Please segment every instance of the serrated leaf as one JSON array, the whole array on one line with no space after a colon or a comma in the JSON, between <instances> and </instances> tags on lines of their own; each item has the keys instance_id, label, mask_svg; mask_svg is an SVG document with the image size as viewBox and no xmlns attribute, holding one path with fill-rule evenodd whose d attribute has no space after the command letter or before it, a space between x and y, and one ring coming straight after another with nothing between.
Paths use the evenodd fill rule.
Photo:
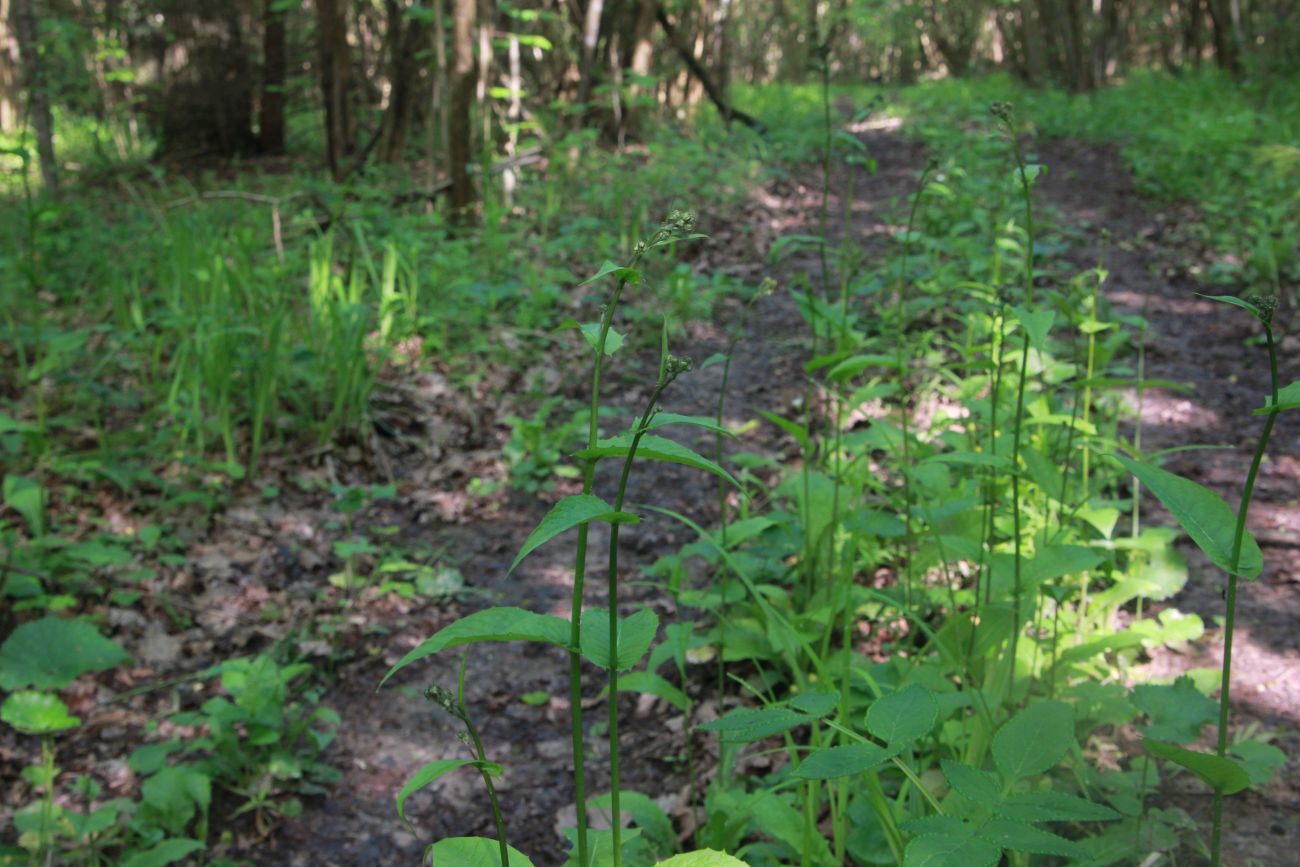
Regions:
<instances>
[{"instance_id":1,"label":"serrated leaf","mask_svg":"<svg viewBox=\"0 0 1300 867\"><path fill-rule=\"evenodd\" d=\"M566 497L555 504L524 542L507 573L512 572L529 553L559 535L582 524L595 520L607 521L613 523L637 523L640 517L615 510L599 498L587 493Z\"/></svg>"},{"instance_id":2,"label":"serrated leaf","mask_svg":"<svg viewBox=\"0 0 1300 867\"><path fill-rule=\"evenodd\" d=\"M1058 763L1066 754L1074 743L1073 715L1069 705L1059 701L1042 701L1030 706L1003 724L993 738L992 751L994 762L1006 781L1010 782L1047 771Z\"/></svg>"},{"instance_id":3,"label":"serrated leaf","mask_svg":"<svg viewBox=\"0 0 1300 867\"><path fill-rule=\"evenodd\" d=\"M473 613L440 630L407 654L388 671L380 683L380 687L398 671L416 661L447 648L480 642L526 640L553 644L568 648L570 629L568 620L555 616L539 614L515 607L496 607Z\"/></svg>"},{"instance_id":4,"label":"serrated leaf","mask_svg":"<svg viewBox=\"0 0 1300 867\"><path fill-rule=\"evenodd\" d=\"M1132 703L1150 718L1151 723L1139 730L1142 735L1155 740L1184 744L1197 740L1204 725L1215 720L1218 712L1218 704L1198 690L1190 677L1183 675L1170 685L1139 685L1132 690Z\"/></svg>"},{"instance_id":5,"label":"serrated leaf","mask_svg":"<svg viewBox=\"0 0 1300 867\"><path fill-rule=\"evenodd\" d=\"M904 749L903 745L885 747L870 743L857 743L832 747L815 751L808 755L794 772L794 776L803 779L824 780L859 774L883 765Z\"/></svg>"},{"instance_id":6,"label":"serrated leaf","mask_svg":"<svg viewBox=\"0 0 1300 867\"><path fill-rule=\"evenodd\" d=\"M406 803L410 796L419 791L441 777L457 769L469 766L486 770L497 776L501 771L501 767L497 764L466 759L440 759L425 764L410 776L396 796L396 806L399 817L408 829L414 830L407 818L405 812Z\"/></svg>"},{"instance_id":7,"label":"serrated leaf","mask_svg":"<svg viewBox=\"0 0 1300 867\"><path fill-rule=\"evenodd\" d=\"M480 837L453 837L436 841L427 851L427 861L437 867L497 867L502 867L498 840ZM507 850L511 867L533 867L533 862L525 855L509 845Z\"/></svg>"},{"instance_id":8,"label":"serrated leaf","mask_svg":"<svg viewBox=\"0 0 1300 867\"><path fill-rule=\"evenodd\" d=\"M942 834L918 836L906 847L903 867L992 867L1001 859L1001 849L987 841L971 836L962 836Z\"/></svg>"},{"instance_id":9,"label":"serrated leaf","mask_svg":"<svg viewBox=\"0 0 1300 867\"><path fill-rule=\"evenodd\" d=\"M1108 821L1120 818L1119 813L1109 807L1065 793L1053 791L1032 791L1008 796L995 810L998 815L1024 822L1062 821L1073 822L1098 821Z\"/></svg>"},{"instance_id":10,"label":"serrated leaf","mask_svg":"<svg viewBox=\"0 0 1300 867\"><path fill-rule=\"evenodd\" d=\"M992 774L952 760L942 759L941 764L942 772L954 790L975 804L986 806L993 806L1001 802L1001 791L996 777Z\"/></svg>"},{"instance_id":11,"label":"serrated leaf","mask_svg":"<svg viewBox=\"0 0 1300 867\"><path fill-rule=\"evenodd\" d=\"M712 473L739 488L739 483L721 466L674 441L647 433L641 437L636 450L636 457L681 464ZM594 449L585 449L576 453L577 457L588 460L612 457L623 457L627 455L633 438L633 434L625 434L601 441Z\"/></svg>"},{"instance_id":12,"label":"serrated leaf","mask_svg":"<svg viewBox=\"0 0 1300 867\"><path fill-rule=\"evenodd\" d=\"M1250 787L1252 782L1245 770L1232 760L1214 755L1186 749L1178 746L1143 737L1142 743L1144 748L1152 754L1190 770L1215 790L1230 795Z\"/></svg>"},{"instance_id":13,"label":"serrated leaf","mask_svg":"<svg viewBox=\"0 0 1300 867\"><path fill-rule=\"evenodd\" d=\"M88 622L78 619L66 619L49 616L39 620L23 624L16 628L0 647L0 688L11 691L30 686L39 689L61 689L83 674L110 669L130 658L120 646L103 636Z\"/></svg>"},{"instance_id":14,"label":"serrated leaf","mask_svg":"<svg viewBox=\"0 0 1300 867\"><path fill-rule=\"evenodd\" d=\"M1153 466L1115 454L1114 458L1133 474L1165 505L1196 544L1223 571L1233 573L1234 567L1231 561L1236 518L1234 512L1218 494L1192 481ZM1240 556L1235 573L1248 579L1257 577L1263 569L1263 555L1249 531L1244 531Z\"/></svg>"},{"instance_id":15,"label":"serrated leaf","mask_svg":"<svg viewBox=\"0 0 1300 867\"><path fill-rule=\"evenodd\" d=\"M1004 849L1033 854L1054 855L1062 857L1079 857L1083 851L1079 845L1054 833L1027 824L1004 818L993 818L981 825L976 832L977 836Z\"/></svg>"},{"instance_id":16,"label":"serrated leaf","mask_svg":"<svg viewBox=\"0 0 1300 867\"><path fill-rule=\"evenodd\" d=\"M838 706L841 695L836 692L823 691L819 692L803 693L789 700L788 706L812 717L820 719L832 713Z\"/></svg>"},{"instance_id":17,"label":"serrated leaf","mask_svg":"<svg viewBox=\"0 0 1300 867\"><path fill-rule=\"evenodd\" d=\"M636 665L647 652L657 633L659 621L658 616L649 608L643 608L628 617L619 619L618 650L616 659L618 671L627 671ZM609 611L603 608L595 608L584 612L581 624L581 650L583 657L603 669L609 670L611 659L611 648L609 640Z\"/></svg>"},{"instance_id":18,"label":"serrated leaf","mask_svg":"<svg viewBox=\"0 0 1300 867\"><path fill-rule=\"evenodd\" d=\"M599 349L601 323L584 323L579 326L582 335L593 350ZM624 336L611 327L606 333L604 350L605 356L612 356L624 345Z\"/></svg>"},{"instance_id":19,"label":"serrated leaf","mask_svg":"<svg viewBox=\"0 0 1300 867\"><path fill-rule=\"evenodd\" d=\"M882 697L869 706L864 724L871 734L892 746L905 746L925 736L933 728L939 713L938 703L931 691L919 684L913 683L898 691Z\"/></svg>"}]
</instances>

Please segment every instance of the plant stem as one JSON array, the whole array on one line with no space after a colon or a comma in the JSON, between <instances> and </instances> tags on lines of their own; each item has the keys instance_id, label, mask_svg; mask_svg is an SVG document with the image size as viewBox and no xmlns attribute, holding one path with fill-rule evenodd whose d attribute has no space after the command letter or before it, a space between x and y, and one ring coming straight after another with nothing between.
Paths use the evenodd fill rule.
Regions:
<instances>
[{"instance_id":1,"label":"plant stem","mask_svg":"<svg viewBox=\"0 0 1300 867\"><path fill-rule=\"evenodd\" d=\"M485 750L479 733L470 716L465 698L465 674L467 654L462 654L458 677L457 704L462 722L466 725L467 731L472 741L476 759L481 762L487 762ZM481 767L480 772L488 794L498 837L500 859L502 867L509 867L509 853L503 816L490 774L486 768Z\"/></svg>"},{"instance_id":2,"label":"plant stem","mask_svg":"<svg viewBox=\"0 0 1300 867\"><path fill-rule=\"evenodd\" d=\"M1219 758L1226 758L1230 704L1231 669L1240 558L1245 536L1245 527L1254 487L1273 427L1279 413L1278 374L1276 350L1271 325L1265 321L1265 332L1270 365L1271 409L1267 415L1264 428L1259 438L1243 491L1236 521L1231 557L1232 569L1228 575L1224 632L1224 649L1216 753ZM1221 859L1224 793L1216 788L1214 797L1211 851L1211 867L1219 867Z\"/></svg>"}]
</instances>

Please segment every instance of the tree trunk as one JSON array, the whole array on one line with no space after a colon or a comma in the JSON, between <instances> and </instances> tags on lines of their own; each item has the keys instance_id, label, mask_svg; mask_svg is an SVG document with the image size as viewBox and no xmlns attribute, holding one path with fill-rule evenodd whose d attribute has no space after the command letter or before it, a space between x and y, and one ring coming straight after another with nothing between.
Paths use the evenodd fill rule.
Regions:
<instances>
[{"instance_id":1,"label":"tree trunk","mask_svg":"<svg viewBox=\"0 0 1300 867\"><path fill-rule=\"evenodd\" d=\"M601 31L601 23L604 5L603 0L588 0L583 23L580 59L578 102L583 108L579 119L589 116L591 93L595 71L595 55Z\"/></svg>"},{"instance_id":2,"label":"tree trunk","mask_svg":"<svg viewBox=\"0 0 1300 867\"><path fill-rule=\"evenodd\" d=\"M10 133L16 131L21 110L19 97L17 49L9 22L10 16L10 0L0 0L0 133Z\"/></svg>"},{"instance_id":3,"label":"tree trunk","mask_svg":"<svg viewBox=\"0 0 1300 867\"><path fill-rule=\"evenodd\" d=\"M57 196L59 177L53 141L53 123L44 63L42 59L36 29L32 0L11 0L11 22L19 48L24 82L27 88L31 121L35 129L41 174L47 192Z\"/></svg>"},{"instance_id":4,"label":"tree trunk","mask_svg":"<svg viewBox=\"0 0 1300 867\"><path fill-rule=\"evenodd\" d=\"M408 22L403 21L405 10L396 0L388 0L390 57L390 94L388 108L384 116L379 157L384 162L397 163L402 161L415 109L417 84L419 79L419 55L428 45L429 29L421 18L413 18Z\"/></svg>"},{"instance_id":5,"label":"tree trunk","mask_svg":"<svg viewBox=\"0 0 1300 867\"><path fill-rule=\"evenodd\" d=\"M761 133L766 132L765 126L752 116L730 105L712 80L708 73L704 70L668 18L661 3L656 2L656 17L669 40L689 71L699 82L707 95L719 112L741 122Z\"/></svg>"},{"instance_id":6,"label":"tree trunk","mask_svg":"<svg viewBox=\"0 0 1300 867\"><path fill-rule=\"evenodd\" d=\"M346 12L342 0L316 0L318 20L321 87L325 110L326 161L334 178L339 180L345 173L345 160L354 151L354 121L350 98L351 59L348 41Z\"/></svg>"},{"instance_id":7,"label":"tree trunk","mask_svg":"<svg viewBox=\"0 0 1300 867\"><path fill-rule=\"evenodd\" d=\"M449 148L452 208L458 221L467 221L476 198L469 172L472 146L471 110L476 82L474 55L474 33L476 14L476 0L453 0L453 55L450 87Z\"/></svg>"},{"instance_id":8,"label":"tree trunk","mask_svg":"<svg viewBox=\"0 0 1300 867\"><path fill-rule=\"evenodd\" d=\"M1208 0L1207 4L1213 26L1213 38L1217 63L1224 69L1234 75L1240 75L1242 71L1242 61L1240 49L1240 12L1235 0Z\"/></svg>"},{"instance_id":9,"label":"tree trunk","mask_svg":"<svg viewBox=\"0 0 1300 867\"><path fill-rule=\"evenodd\" d=\"M263 66L259 124L259 143L262 153L281 154L285 148L285 89L287 74L285 10L276 8L278 0L263 0Z\"/></svg>"}]
</instances>

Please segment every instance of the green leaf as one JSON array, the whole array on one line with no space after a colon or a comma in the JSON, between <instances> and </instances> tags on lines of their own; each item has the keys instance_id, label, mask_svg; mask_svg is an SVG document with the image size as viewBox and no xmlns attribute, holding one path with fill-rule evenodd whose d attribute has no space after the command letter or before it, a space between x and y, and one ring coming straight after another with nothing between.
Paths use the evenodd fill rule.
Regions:
<instances>
[{"instance_id":1,"label":"green leaf","mask_svg":"<svg viewBox=\"0 0 1300 867\"><path fill-rule=\"evenodd\" d=\"M1147 464L1116 455L1116 459L1158 497L1202 551L1220 568L1229 573L1235 572L1231 560L1236 518L1232 510L1219 495L1192 481ZM1257 577L1263 569L1263 555L1249 531L1244 531L1240 556L1235 573L1248 579Z\"/></svg>"},{"instance_id":2,"label":"green leaf","mask_svg":"<svg viewBox=\"0 0 1300 867\"><path fill-rule=\"evenodd\" d=\"M618 688L620 692L632 692L653 695L663 699L679 711L685 713L689 711L691 704L689 697L683 691L661 676L649 671L635 671L619 677Z\"/></svg>"},{"instance_id":3,"label":"green leaf","mask_svg":"<svg viewBox=\"0 0 1300 867\"><path fill-rule=\"evenodd\" d=\"M1199 296L1210 300L1235 306L1248 312L1257 319L1263 322L1263 318L1258 307L1246 300L1236 296L1228 295L1206 295L1202 293L1195 293Z\"/></svg>"},{"instance_id":4,"label":"green leaf","mask_svg":"<svg viewBox=\"0 0 1300 867\"><path fill-rule=\"evenodd\" d=\"M1278 403L1276 409L1279 412L1300 408L1300 379L1280 389L1278 395ZM1265 415L1274 411L1270 394L1265 407L1253 411L1255 415Z\"/></svg>"},{"instance_id":5,"label":"green leaf","mask_svg":"<svg viewBox=\"0 0 1300 867\"><path fill-rule=\"evenodd\" d=\"M673 413L661 412L655 414L646 426L646 431L670 425L685 425L703 428L730 437L735 436L725 425L720 425L712 418L701 416L692 416Z\"/></svg>"},{"instance_id":6,"label":"green leaf","mask_svg":"<svg viewBox=\"0 0 1300 867\"><path fill-rule=\"evenodd\" d=\"M803 426L776 414L766 411L759 411L759 415L794 438L802 450L807 451L810 447L811 441L807 431Z\"/></svg>"},{"instance_id":7,"label":"green leaf","mask_svg":"<svg viewBox=\"0 0 1300 867\"><path fill-rule=\"evenodd\" d=\"M427 849L427 862L435 865L453 867L502 867L498 840L479 837L455 837L441 839ZM510 867L533 867L533 862L525 855L512 847L507 846Z\"/></svg>"},{"instance_id":8,"label":"green leaf","mask_svg":"<svg viewBox=\"0 0 1300 867\"><path fill-rule=\"evenodd\" d=\"M620 790L620 808L623 815L630 816L633 824L642 831L645 838L670 851L677 848L677 840L671 819L655 801L643 793L627 790ZM612 800L610 792L588 799L589 810L603 812L605 818L612 820Z\"/></svg>"},{"instance_id":9,"label":"green leaf","mask_svg":"<svg viewBox=\"0 0 1300 867\"><path fill-rule=\"evenodd\" d=\"M705 849L680 854L663 861L657 862L656 867L749 867L746 863L726 853L710 849Z\"/></svg>"},{"instance_id":10,"label":"green leaf","mask_svg":"<svg viewBox=\"0 0 1300 867\"><path fill-rule=\"evenodd\" d=\"M1132 703L1150 718L1151 724L1139 730L1143 736L1157 740L1183 744L1193 742L1199 738L1202 727L1217 718L1218 704L1198 690L1189 676L1180 676L1172 685L1139 685L1132 690Z\"/></svg>"},{"instance_id":11,"label":"green leaf","mask_svg":"<svg viewBox=\"0 0 1300 867\"><path fill-rule=\"evenodd\" d=\"M410 796L444 775L460 768L470 766L487 770L494 775L498 775L502 768L497 764L464 759L442 759L427 763L418 769L407 781L396 796L396 806L399 817L408 829L414 830L407 819L405 812L405 805Z\"/></svg>"},{"instance_id":12,"label":"green leaf","mask_svg":"<svg viewBox=\"0 0 1300 867\"><path fill-rule=\"evenodd\" d=\"M1234 761L1214 755L1186 749L1178 746L1143 737L1142 745L1152 754L1192 771L1215 790L1227 795L1241 791L1251 786L1251 780L1245 770Z\"/></svg>"},{"instance_id":13,"label":"green leaf","mask_svg":"<svg viewBox=\"0 0 1300 867\"><path fill-rule=\"evenodd\" d=\"M996 778L993 774L944 758L941 762L942 772L954 790L975 804L986 806L993 806L1001 802L1001 790Z\"/></svg>"},{"instance_id":14,"label":"green leaf","mask_svg":"<svg viewBox=\"0 0 1300 867\"><path fill-rule=\"evenodd\" d=\"M984 840L971 836L936 834L920 836L911 841L906 848L903 867L992 867L1001 859L1001 849Z\"/></svg>"},{"instance_id":15,"label":"green leaf","mask_svg":"<svg viewBox=\"0 0 1300 867\"><path fill-rule=\"evenodd\" d=\"M1021 306L1012 306L1010 311L1026 330L1032 346L1039 351L1045 350L1045 342L1055 317L1055 312L1051 310L1041 310L1031 311Z\"/></svg>"},{"instance_id":16,"label":"green leaf","mask_svg":"<svg viewBox=\"0 0 1300 867\"><path fill-rule=\"evenodd\" d=\"M636 457L681 464L712 473L739 488L739 483L721 466L672 440L648 434L641 437L636 452ZM633 434L624 434L613 438L601 440L595 449L585 449L576 453L577 457L588 460L612 457L623 457L627 455L633 438Z\"/></svg>"},{"instance_id":17,"label":"green leaf","mask_svg":"<svg viewBox=\"0 0 1300 867\"><path fill-rule=\"evenodd\" d=\"M613 523L637 523L640 517L613 509L601 499L589 494L567 496L555 504L525 541L507 573L512 572L529 553L559 535L579 525L594 520L601 520Z\"/></svg>"},{"instance_id":18,"label":"green leaf","mask_svg":"<svg viewBox=\"0 0 1300 867\"><path fill-rule=\"evenodd\" d=\"M1248 775L1255 786L1265 785L1273 779L1277 771L1287 764L1287 755L1274 745L1254 740L1245 740L1229 746L1229 752Z\"/></svg>"},{"instance_id":19,"label":"green leaf","mask_svg":"<svg viewBox=\"0 0 1300 867\"><path fill-rule=\"evenodd\" d=\"M824 780L859 774L873 769L887 762L903 750L903 745L885 747L870 743L856 743L817 750L808 755L794 772L795 777L814 780Z\"/></svg>"},{"instance_id":20,"label":"green leaf","mask_svg":"<svg viewBox=\"0 0 1300 867\"><path fill-rule=\"evenodd\" d=\"M130 658L118 644L104 637L89 623L79 619L66 619L50 616L21 625L0 646L0 689L15 690L29 686L41 689L61 689L83 674L110 669Z\"/></svg>"},{"instance_id":21,"label":"green leaf","mask_svg":"<svg viewBox=\"0 0 1300 867\"><path fill-rule=\"evenodd\" d=\"M983 824L976 832L979 837L1004 849L1033 854L1054 855L1064 857L1079 857L1084 853L1078 845L1056 834L1019 822L1003 818L993 818Z\"/></svg>"},{"instance_id":22,"label":"green leaf","mask_svg":"<svg viewBox=\"0 0 1300 867\"><path fill-rule=\"evenodd\" d=\"M618 279L628 282L634 285L638 284L640 280L640 272L635 269L625 267L611 261L606 260L597 272L579 285L586 285L597 281L605 276L612 274Z\"/></svg>"},{"instance_id":23,"label":"green leaf","mask_svg":"<svg viewBox=\"0 0 1300 867\"><path fill-rule=\"evenodd\" d=\"M146 851L133 854L120 862L120 867L164 867L205 848L205 844L195 839L183 838L172 838L159 843Z\"/></svg>"},{"instance_id":24,"label":"green leaf","mask_svg":"<svg viewBox=\"0 0 1300 867\"><path fill-rule=\"evenodd\" d=\"M440 630L411 651L389 670L380 683L380 687L399 670L416 661L447 648L479 642L524 640L554 644L568 648L570 629L568 620L552 615L541 615L516 607L497 607L483 610L467 616Z\"/></svg>"},{"instance_id":25,"label":"green leaf","mask_svg":"<svg viewBox=\"0 0 1300 867\"><path fill-rule=\"evenodd\" d=\"M657 615L649 608L643 608L628 617L619 619L617 671L626 671L635 666L647 652L657 633L659 621ZM583 657L605 670L609 670L611 657L609 638L609 611L603 608L594 608L583 612L581 624L581 650Z\"/></svg>"},{"instance_id":26,"label":"green leaf","mask_svg":"<svg viewBox=\"0 0 1300 867\"><path fill-rule=\"evenodd\" d=\"M1111 808L1065 793L1053 791L1033 791L1009 796L994 810L998 815L1023 822L1063 821L1071 822L1108 821L1120 818L1119 814Z\"/></svg>"},{"instance_id":27,"label":"green leaf","mask_svg":"<svg viewBox=\"0 0 1300 867\"><path fill-rule=\"evenodd\" d=\"M28 478L13 474L7 474L3 481L3 502L23 517L34 536L44 535L44 490L40 484Z\"/></svg>"},{"instance_id":28,"label":"green leaf","mask_svg":"<svg viewBox=\"0 0 1300 867\"><path fill-rule=\"evenodd\" d=\"M1073 715L1069 705L1059 701L1042 701L1028 707L1002 725L993 738L992 749L994 761L1006 781L1010 782L1047 771L1058 763L1066 754L1074 743Z\"/></svg>"},{"instance_id":29,"label":"green leaf","mask_svg":"<svg viewBox=\"0 0 1300 867\"><path fill-rule=\"evenodd\" d=\"M868 367L884 367L898 369L899 363L896 356L883 354L866 354L853 356L838 363L827 372L826 378L831 381L840 381L850 378Z\"/></svg>"},{"instance_id":30,"label":"green leaf","mask_svg":"<svg viewBox=\"0 0 1300 867\"><path fill-rule=\"evenodd\" d=\"M579 326L581 332L586 340L593 350L598 349L601 327L601 323L584 323ZM611 327L607 332L604 349L606 356L612 356L624 345L624 336Z\"/></svg>"},{"instance_id":31,"label":"green leaf","mask_svg":"<svg viewBox=\"0 0 1300 867\"><path fill-rule=\"evenodd\" d=\"M723 743L750 743L813 722L816 717L785 706L759 709L747 708L737 709L716 720L700 725L698 730L718 732Z\"/></svg>"},{"instance_id":32,"label":"green leaf","mask_svg":"<svg viewBox=\"0 0 1300 867\"><path fill-rule=\"evenodd\" d=\"M948 465L1002 468L1009 466L1008 458L986 453L963 451L954 451L931 456L920 462L920 464L941 463Z\"/></svg>"},{"instance_id":33,"label":"green leaf","mask_svg":"<svg viewBox=\"0 0 1300 867\"><path fill-rule=\"evenodd\" d=\"M31 735L49 735L75 727L80 724L80 718L69 715L67 706L55 695L36 691L21 691L10 694L0 708L0 719L12 726L21 733Z\"/></svg>"},{"instance_id":34,"label":"green leaf","mask_svg":"<svg viewBox=\"0 0 1300 867\"><path fill-rule=\"evenodd\" d=\"M871 705L866 714L865 726L871 734L893 746L904 746L917 740L929 733L938 718L939 708L934 695L922 685L915 683L881 698Z\"/></svg>"}]
</instances>

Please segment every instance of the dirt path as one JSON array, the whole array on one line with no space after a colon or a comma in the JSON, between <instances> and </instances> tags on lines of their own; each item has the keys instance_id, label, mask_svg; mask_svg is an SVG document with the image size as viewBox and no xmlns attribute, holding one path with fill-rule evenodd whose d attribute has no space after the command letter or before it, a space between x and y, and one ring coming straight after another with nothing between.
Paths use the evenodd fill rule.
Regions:
<instances>
[{"instance_id":1,"label":"dirt path","mask_svg":"<svg viewBox=\"0 0 1300 867\"><path fill-rule=\"evenodd\" d=\"M1262 345L1246 345L1262 334L1262 327L1242 311L1197 297L1192 268L1208 269L1210 252L1179 239L1181 224L1194 214L1186 207L1157 207L1139 195L1119 155L1110 149L1058 141L1041 148L1040 158L1050 169L1039 187L1042 200L1058 209L1065 222L1082 229L1085 241L1067 256L1083 269L1104 260L1111 275L1104 289L1120 314L1144 314L1150 323L1146 376L1190 384L1190 394L1148 390L1142 406L1144 452L1197 444L1222 444L1226 449L1175 453L1164 467L1216 490L1236 509L1263 420L1250 412L1263 404L1269 388L1268 358ZM1234 732L1253 726L1278 735L1275 742L1292 760L1265 791L1244 793L1228 800L1225 864L1294 865L1300 840L1300 548L1300 427L1294 414L1279 417L1256 488L1247 526L1260 542L1266 560L1263 576L1239 589L1233 668ZM1168 605L1203 617L1208 633L1185 654L1159 651L1149 667L1153 673L1171 675L1195 667L1222 667L1222 633L1214 620L1224 615L1223 575L1186 539L1179 545L1191 566L1188 586ZM1186 780L1186 787L1169 787L1166 794L1208 828L1211 798L1199 784ZM1282 386L1300 377L1300 344L1295 336L1282 337L1279 379ZM1151 522L1174 524L1158 502L1147 495L1143 508ZM1274 329L1283 336L1298 329L1281 309ZM1105 244L1102 230L1109 230L1112 242ZM1236 286L1214 291L1235 294Z\"/></svg>"}]
</instances>

